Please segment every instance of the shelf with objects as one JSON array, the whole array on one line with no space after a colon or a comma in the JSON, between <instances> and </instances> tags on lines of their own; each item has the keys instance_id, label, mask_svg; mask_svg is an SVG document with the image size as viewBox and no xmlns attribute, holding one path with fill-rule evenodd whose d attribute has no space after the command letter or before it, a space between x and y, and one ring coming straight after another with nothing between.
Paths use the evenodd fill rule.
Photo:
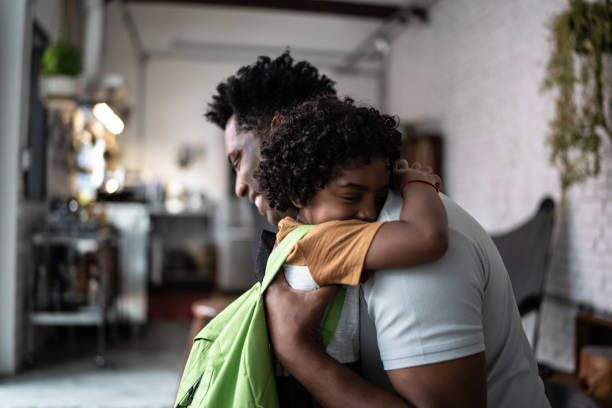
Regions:
<instances>
[{"instance_id":1,"label":"shelf with objects","mask_svg":"<svg viewBox=\"0 0 612 408\"><path fill-rule=\"evenodd\" d=\"M216 271L216 247L212 238L211 215L206 212L193 212L171 213L163 211L151 211L150 216L151 230L150 234L151 266L151 283L153 288L162 286L166 287L187 288L199 287L206 288L214 288Z\"/></svg>"},{"instance_id":2,"label":"shelf with objects","mask_svg":"<svg viewBox=\"0 0 612 408\"><path fill-rule=\"evenodd\" d=\"M145 255L146 243L134 246L139 236L127 234L125 224L133 227L137 220L114 227L109 222L109 213L113 223L125 213L114 208L108 212L96 196L101 192L113 193L122 189L125 171L120 159L121 153L117 136L123 132L125 119L129 117L130 103L122 78L116 75L100 73L98 60L94 58L95 46L80 49L69 37L63 37L32 58L38 65L32 72L32 100L36 100L42 113L36 117L36 136L23 160L28 171L25 184L26 198L40 200L40 218L47 216L45 224L25 230L32 254L25 271L26 295L26 358L31 360L46 332L40 326L92 326L97 328L96 364L105 365L106 335L107 325L126 320L140 324L146 320L146 297L137 282L137 278L145 279L146 262ZM99 37L88 31L85 35L86 44L92 45ZM129 216L142 214L140 208L131 212ZM43 213L45 204L50 204L49 213ZM138 232L147 227L138 223Z\"/></svg>"},{"instance_id":3,"label":"shelf with objects","mask_svg":"<svg viewBox=\"0 0 612 408\"><path fill-rule=\"evenodd\" d=\"M37 326L97 326L96 354L95 363L102 367L105 363L106 339L107 324L116 322L116 304L118 283L117 274L117 249L118 235L114 228L107 226L91 226L75 224L59 228L48 226L32 235L32 246L34 258L34 268L27 278L29 327L28 334L28 354L32 357Z\"/></svg>"}]
</instances>

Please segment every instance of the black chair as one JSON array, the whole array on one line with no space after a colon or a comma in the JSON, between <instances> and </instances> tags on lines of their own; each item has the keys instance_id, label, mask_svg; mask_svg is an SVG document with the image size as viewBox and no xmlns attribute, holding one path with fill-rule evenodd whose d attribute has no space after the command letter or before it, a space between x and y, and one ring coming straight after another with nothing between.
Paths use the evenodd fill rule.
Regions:
<instances>
[{"instance_id":1,"label":"black chair","mask_svg":"<svg viewBox=\"0 0 612 408\"><path fill-rule=\"evenodd\" d=\"M540 306L542 302L550 251L552 233L554 225L554 201L548 197L542 201L536 214L522 225L507 233L494 236L492 238L498 249L506 267L512 284L516 302L521 316L533 311L537 311L536 320L534 326L533 341L532 345L534 350L536 349L540 319Z\"/></svg>"},{"instance_id":2,"label":"black chair","mask_svg":"<svg viewBox=\"0 0 612 408\"><path fill-rule=\"evenodd\" d=\"M580 392L562 384L553 382L545 381L544 384L545 388L545 392L552 408L598 408L601 406L586 395L581 393Z\"/></svg>"}]
</instances>

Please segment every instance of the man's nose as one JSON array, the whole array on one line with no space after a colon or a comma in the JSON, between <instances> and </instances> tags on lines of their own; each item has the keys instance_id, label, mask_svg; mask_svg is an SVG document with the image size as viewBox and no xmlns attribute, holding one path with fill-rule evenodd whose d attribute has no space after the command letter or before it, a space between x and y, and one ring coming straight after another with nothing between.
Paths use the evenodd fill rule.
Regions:
<instances>
[{"instance_id":1,"label":"man's nose","mask_svg":"<svg viewBox=\"0 0 612 408\"><path fill-rule=\"evenodd\" d=\"M248 185L242 181L241 177L238 174L236 179L235 186L235 195L239 198L244 198L248 193Z\"/></svg>"}]
</instances>

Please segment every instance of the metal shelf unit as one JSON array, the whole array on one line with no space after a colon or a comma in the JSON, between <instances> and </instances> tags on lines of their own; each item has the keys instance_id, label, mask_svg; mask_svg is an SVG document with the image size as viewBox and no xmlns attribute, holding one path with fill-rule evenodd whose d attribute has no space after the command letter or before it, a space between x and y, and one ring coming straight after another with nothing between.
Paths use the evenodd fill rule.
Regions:
<instances>
[{"instance_id":1,"label":"metal shelf unit","mask_svg":"<svg viewBox=\"0 0 612 408\"><path fill-rule=\"evenodd\" d=\"M28 308L29 312L28 339L28 353L32 355L35 330L35 326L97 326L97 348L95 361L98 366L103 366L105 362L105 352L106 324L114 319L113 304L116 298L116 292L111 284L111 274L115 275L114 269L107 264L111 258L111 249L117 246L117 236L112 228L102 228L94 230L45 231L36 233L32 236L33 252L35 256L34 269L28 277ZM65 247L67 252L65 263L70 267L74 267L77 254L95 253L97 276L89 277L87 290L97 293L72 294L63 298L82 299L70 310L63 310L58 306L62 298L56 299L56 304L51 306L49 311L49 302L41 306L37 295L50 290L50 286L41 287L39 268L44 267L47 274L50 269L58 267L59 259L54 259L51 255L51 247ZM91 283L98 290L92 291Z\"/></svg>"}]
</instances>

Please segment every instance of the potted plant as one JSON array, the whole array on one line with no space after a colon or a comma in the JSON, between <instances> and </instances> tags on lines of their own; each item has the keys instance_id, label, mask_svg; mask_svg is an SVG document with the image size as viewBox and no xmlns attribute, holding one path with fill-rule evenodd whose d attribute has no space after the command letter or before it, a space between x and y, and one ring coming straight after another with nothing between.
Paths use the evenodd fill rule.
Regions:
<instances>
[{"instance_id":1,"label":"potted plant","mask_svg":"<svg viewBox=\"0 0 612 408\"><path fill-rule=\"evenodd\" d=\"M612 3L608 0L598 0L591 2L583 0L569 0L569 6L567 10L555 16L550 27L553 47L546 70L543 89L557 91L555 106L555 115L550 124L550 133L547 141L551 149L551 161L559 170L563 196L569 187L599 173L600 169L602 137L612 139L612 120L610 111L612 103Z\"/></svg>"},{"instance_id":2,"label":"potted plant","mask_svg":"<svg viewBox=\"0 0 612 408\"><path fill-rule=\"evenodd\" d=\"M60 98L76 98L78 91L78 76L81 72L82 63L80 50L74 45L69 42L62 36L58 41L49 46L44 52L42 61L41 86L41 94L45 99Z\"/></svg>"}]
</instances>

